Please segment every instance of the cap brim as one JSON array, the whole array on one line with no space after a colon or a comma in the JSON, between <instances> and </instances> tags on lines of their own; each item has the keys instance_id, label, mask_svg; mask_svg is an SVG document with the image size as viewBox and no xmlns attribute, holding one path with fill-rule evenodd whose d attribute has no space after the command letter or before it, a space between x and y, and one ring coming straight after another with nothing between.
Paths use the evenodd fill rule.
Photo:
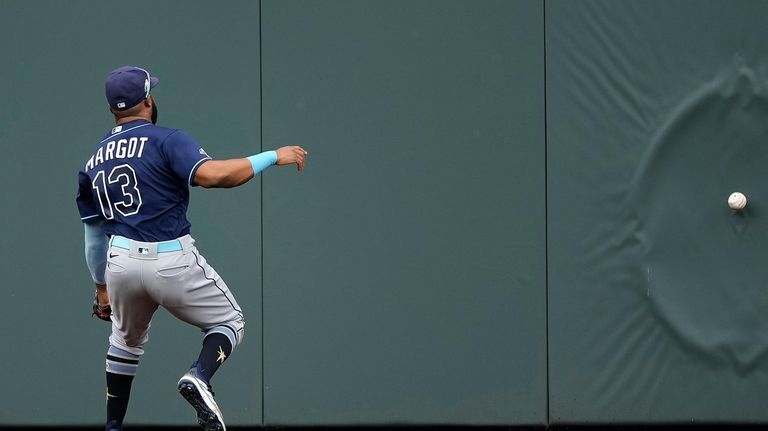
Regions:
<instances>
[{"instance_id":1,"label":"cap brim","mask_svg":"<svg viewBox=\"0 0 768 431\"><path fill-rule=\"evenodd\" d=\"M159 79L155 77L150 77L150 89L153 89L159 83Z\"/></svg>"}]
</instances>

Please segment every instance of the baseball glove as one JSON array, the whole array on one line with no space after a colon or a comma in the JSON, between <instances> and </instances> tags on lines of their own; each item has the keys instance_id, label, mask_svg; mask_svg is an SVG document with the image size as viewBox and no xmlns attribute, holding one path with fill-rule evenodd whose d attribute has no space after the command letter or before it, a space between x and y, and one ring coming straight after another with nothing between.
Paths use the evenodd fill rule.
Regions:
<instances>
[{"instance_id":1,"label":"baseball glove","mask_svg":"<svg viewBox=\"0 0 768 431\"><path fill-rule=\"evenodd\" d=\"M100 305L97 294L94 299L92 308L93 312L92 315L102 320L110 322L111 318L112 310L110 304Z\"/></svg>"}]
</instances>

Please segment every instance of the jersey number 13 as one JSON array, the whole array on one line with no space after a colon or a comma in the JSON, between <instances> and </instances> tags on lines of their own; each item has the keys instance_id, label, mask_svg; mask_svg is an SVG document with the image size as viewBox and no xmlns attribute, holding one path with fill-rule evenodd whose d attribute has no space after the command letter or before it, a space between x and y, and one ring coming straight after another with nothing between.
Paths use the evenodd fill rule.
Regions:
<instances>
[{"instance_id":1,"label":"jersey number 13","mask_svg":"<svg viewBox=\"0 0 768 431\"><path fill-rule=\"evenodd\" d=\"M114 219L114 214L113 209L117 211L125 217L136 214L141 206L142 202L135 171L131 166L124 164L115 167L110 171L109 175L105 175L105 171L99 171L94 178L92 187L96 192L99 203L103 214L106 219L110 220ZM120 196L110 196L107 185L116 183L120 186Z\"/></svg>"}]
</instances>

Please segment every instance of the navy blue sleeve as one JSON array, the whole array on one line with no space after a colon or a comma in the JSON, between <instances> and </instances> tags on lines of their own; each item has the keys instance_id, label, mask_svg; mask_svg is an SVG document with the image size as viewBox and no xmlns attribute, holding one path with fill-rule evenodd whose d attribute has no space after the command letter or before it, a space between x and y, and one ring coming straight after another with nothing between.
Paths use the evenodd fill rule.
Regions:
<instances>
[{"instance_id":1,"label":"navy blue sleeve","mask_svg":"<svg viewBox=\"0 0 768 431\"><path fill-rule=\"evenodd\" d=\"M101 215L100 211L97 209L95 201L93 197L93 191L90 177L87 176L84 172L80 171L78 179L78 193L76 199L76 201L82 222L91 222L97 220Z\"/></svg>"},{"instance_id":2,"label":"navy blue sleeve","mask_svg":"<svg viewBox=\"0 0 768 431\"><path fill-rule=\"evenodd\" d=\"M195 186L194 179L194 175L198 167L205 161L211 159L201 147L188 135L182 131L176 131L167 137L162 146L162 150L173 171L189 185Z\"/></svg>"}]
</instances>

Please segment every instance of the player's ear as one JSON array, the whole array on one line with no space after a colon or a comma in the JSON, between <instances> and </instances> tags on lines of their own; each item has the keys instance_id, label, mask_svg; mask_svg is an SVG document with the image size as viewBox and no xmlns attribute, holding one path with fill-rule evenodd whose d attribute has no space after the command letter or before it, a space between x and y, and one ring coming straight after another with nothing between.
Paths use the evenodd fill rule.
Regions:
<instances>
[{"instance_id":1,"label":"player's ear","mask_svg":"<svg viewBox=\"0 0 768 431\"><path fill-rule=\"evenodd\" d=\"M152 100L152 96L149 97L144 99L143 102L143 103L145 107L149 108L153 105L154 101Z\"/></svg>"}]
</instances>

